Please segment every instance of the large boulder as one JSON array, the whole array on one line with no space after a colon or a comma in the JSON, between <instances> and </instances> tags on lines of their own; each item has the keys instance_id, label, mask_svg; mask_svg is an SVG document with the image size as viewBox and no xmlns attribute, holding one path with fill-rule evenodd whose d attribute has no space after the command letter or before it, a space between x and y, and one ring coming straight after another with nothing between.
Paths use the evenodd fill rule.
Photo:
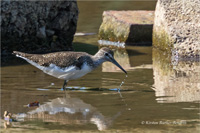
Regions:
<instances>
[{"instance_id":1,"label":"large boulder","mask_svg":"<svg viewBox=\"0 0 200 133\"><path fill-rule=\"evenodd\" d=\"M200 52L200 1L198 0L191 0L187 1L183 0L158 0L157 3L155 13L154 25L153 32L153 45L171 54L175 54L177 58L199 58Z\"/></svg>"},{"instance_id":2,"label":"large boulder","mask_svg":"<svg viewBox=\"0 0 200 133\"><path fill-rule=\"evenodd\" d=\"M12 50L17 50L29 52L46 52L62 50L67 50L71 49L73 38L76 30L78 15L78 11L77 2L68 0L54 1L46 0L48 1L9 1L3 0L5 1L1 1L1 14L0 19L1 29L1 33L2 53L8 53L14 51Z\"/></svg>"},{"instance_id":3,"label":"large boulder","mask_svg":"<svg viewBox=\"0 0 200 133\"><path fill-rule=\"evenodd\" d=\"M101 40L105 40L117 42L122 42L128 44L134 45L143 44L151 44L152 40L152 32L154 15L154 11L104 11L103 16L103 21L100 27L99 32L99 39Z\"/></svg>"}]
</instances>

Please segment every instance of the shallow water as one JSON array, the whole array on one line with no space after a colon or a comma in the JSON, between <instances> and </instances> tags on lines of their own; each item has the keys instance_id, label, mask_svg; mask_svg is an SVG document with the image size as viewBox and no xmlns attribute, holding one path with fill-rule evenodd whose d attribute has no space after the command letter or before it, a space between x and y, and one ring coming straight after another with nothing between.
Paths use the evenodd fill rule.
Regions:
<instances>
[{"instance_id":1,"label":"shallow water","mask_svg":"<svg viewBox=\"0 0 200 133\"><path fill-rule=\"evenodd\" d=\"M189 131L199 132L199 86L200 82L199 78L200 72L188 73L188 69L178 73L187 73L183 76L176 76L176 69L166 68L170 70L162 69L163 65L161 61L158 63L158 59L152 63L152 60L147 61L151 56L152 47L131 47L126 49L127 53L122 54L115 52L115 59L128 71L128 77L126 78L124 73L117 69L111 64L105 63L99 68L80 79L76 80L70 81L68 85L68 91L63 91L62 88L63 81L47 75L36 68L21 60L16 58L10 59L10 63L15 60L22 65L13 64L8 66L6 65L1 67L2 81L1 88L1 117L6 109L17 117L17 122L11 122L11 128L3 130L11 131L20 130L38 130L45 131L51 129L61 131L67 130L72 132L83 131L83 132L103 130L110 131L128 131L126 132L146 131L150 129L154 131L162 131L166 130L175 131ZM29 108L23 106L35 101L40 101L40 107L35 107ZM125 78L125 82L121 87L120 94L117 89ZM191 65L194 67L200 67L197 65ZM2 123L1 127L7 125ZM134 54L136 50L139 54Z\"/></svg>"},{"instance_id":2,"label":"shallow water","mask_svg":"<svg viewBox=\"0 0 200 133\"><path fill-rule=\"evenodd\" d=\"M17 58L2 59L1 76L1 118L3 120L3 114L6 110L12 113L17 122L5 122L1 120L1 126L3 132L34 132L38 131L49 132L96 132L100 131L111 132L200 132L199 118L200 118L200 62L172 62L171 58L167 58L165 54L149 47L133 47L129 46L124 49L115 50L115 58L128 73L128 77L111 63L105 63L96 70L77 80L70 81L68 85L68 90L63 92L62 87L63 81L45 74L41 71L22 60ZM78 30L80 32L98 32L99 17L102 10L111 8L103 2L99 2L95 5L99 10L95 14L86 16L87 12L83 15L80 14L80 20ZM74 47L76 51L84 51L94 55L98 49L97 35L79 36L74 38ZM40 101L40 107L29 107L23 106L35 101ZM125 8L131 8L128 3L123 7L116 4L116 9ZM79 2L80 6L80 11L86 8L83 2ZM87 25L91 17L93 24ZM124 81L124 85L119 86ZM120 93L116 90L120 88ZM89 18L84 21L83 18ZM144 5L139 8L143 9Z\"/></svg>"}]
</instances>

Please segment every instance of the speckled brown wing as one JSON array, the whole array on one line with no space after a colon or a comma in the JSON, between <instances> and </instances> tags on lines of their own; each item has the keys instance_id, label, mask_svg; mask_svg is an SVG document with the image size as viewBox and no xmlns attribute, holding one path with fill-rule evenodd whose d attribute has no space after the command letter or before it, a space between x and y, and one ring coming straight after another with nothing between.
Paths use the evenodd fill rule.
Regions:
<instances>
[{"instance_id":1,"label":"speckled brown wing","mask_svg":"<svg viewBox=\"0 0 200 133\"><path fill-rule=\"evenodd\" d=\"M71 66L76 66L80 69L83 63L82 57L86 56L90 57L90 55L86 53L82 52L58 52L46 54L29 54L21 52L15 51L12 53L15 54L17 56L25 58L30 60L36 63L41 66L47 67L51 64L55 64L57 66L63 68Z\"/></svg>"}]
</instances>

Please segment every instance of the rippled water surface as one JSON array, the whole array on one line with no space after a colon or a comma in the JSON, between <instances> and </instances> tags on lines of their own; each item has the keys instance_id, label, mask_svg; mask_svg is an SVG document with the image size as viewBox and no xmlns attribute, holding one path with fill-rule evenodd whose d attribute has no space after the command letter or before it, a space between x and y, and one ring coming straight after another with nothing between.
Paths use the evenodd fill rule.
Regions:
<instances>
[{"instance_id":1,"label":"rippled water surface","mask_svg":"<svg viewBox=\"0 0 200 133\"><path fill-rule=\"evenodd\" d=\"M174 62L163 53L149 47L139 47L127 46L125 49L115 50L115 58L123 67L128 73L128 77L111 63L105 63L96 70L77 80L70 81L68 85L68 90L63 92L62 87L63 81L45 74L41 71L21 59L16 58L2 59L1 76L1 130L4 132L19 132L26 131L34 132L38 131L49 132L96 132L100 131L111 132L200 132L200 103L200 62L190 62L176 61ZM80 19L78 28L78 32L98 32L98 27L101 22L101 15L103 10L114 9L153 9L156 3L151 1L149 5L142 3L132 2L121 5L120 2L116 3L97 2L93 8L98 10L92 13L88 7L93 2L86 2L88 6L83 2L79 2L80 10ZM94 55L98 50L98 39L97 34L89 36L77 36L74 40L74 47L76 51L84 51ZM4 122L3 117L4 111L12 112L15 122ZM35 101L40 101L40 107L32 107L28 108L26 105ZM123 80L124 82L119 93L117 90ZM132 7L130 4L136 4ZM82 11L87 8L86 12Z\"/></svg>"}]
</instances>

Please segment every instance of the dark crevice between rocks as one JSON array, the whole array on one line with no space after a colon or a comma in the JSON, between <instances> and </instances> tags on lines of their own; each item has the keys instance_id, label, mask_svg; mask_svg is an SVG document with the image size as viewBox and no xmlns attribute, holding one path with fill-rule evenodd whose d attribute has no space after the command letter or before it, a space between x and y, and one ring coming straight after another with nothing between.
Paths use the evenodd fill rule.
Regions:
<instances>
[{"instance_id":1,"label":"dark crevice between rocks","mask_svg":"<svg viewBox=\"0 0 200 133\"><path fill-rule=\"evenodd\" d=\"M137 24L139 25L131 25L130 30L134 32L129 32L129 34L127 40L125 42L126 45L141 46L152 46L152 38L153 24L145 25L141 25Z\"/></svg>"}]
</instances>

